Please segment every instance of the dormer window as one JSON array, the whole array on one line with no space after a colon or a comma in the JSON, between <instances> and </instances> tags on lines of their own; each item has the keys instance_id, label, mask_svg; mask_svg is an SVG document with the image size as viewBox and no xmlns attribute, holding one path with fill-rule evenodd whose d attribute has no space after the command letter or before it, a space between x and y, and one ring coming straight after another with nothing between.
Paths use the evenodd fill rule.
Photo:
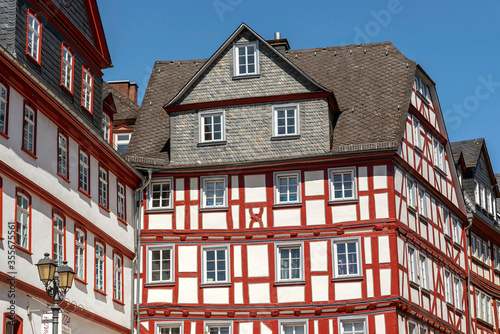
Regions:
<instances>
[{"instance_id":1,"label":"dormer window","mask_svg":"<svg viewBox=\"0 0 500 334\"><path fill-rule=\"evenodd\" d=\"M422 79L421 77L417 76L416 75L414 79L415 87L416 91L417 91L421 94L430 102L431 102L430 92L429 87Z\"/></svg>"},{"instance_id":2,"label":"dormer window","mask_svg":"<svg viewBox=\"0 0 500 334\"><path fill-rule=\"evenodd\" d=\"M235 44L234 51L234 76L242 76L259 74L258 52L257 54L258 45L257 42L247 43Z\"/></svg>"}]
</instances>

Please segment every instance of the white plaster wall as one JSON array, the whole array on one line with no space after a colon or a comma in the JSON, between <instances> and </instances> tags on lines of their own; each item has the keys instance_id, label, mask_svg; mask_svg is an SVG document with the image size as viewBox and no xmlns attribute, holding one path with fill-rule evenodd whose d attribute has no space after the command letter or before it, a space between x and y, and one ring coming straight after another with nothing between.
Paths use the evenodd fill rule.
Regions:
<instances>
[{"instance_id":1,"label":"white plaster wall","mask_svg":"<svg viewBox=\"0 0 500 334\"><path fill-rule=\"evenodd\" d=\"M278 303L303 302L305 301L305 287L303 286L278 286L277 289L277 295Z\"/></svg>"},{"instance_id":2,"label":"white plaster wall","mask_svg":"<svg viewBox=\"0 0 500 334\"><path fill-rule=\"evenodd\" d=\"M350 205L346 204L344 205L338 205L332 206L331 211L332 209L332 219L334 223L346 222L353 221L357 220L357 214L356 205Z\"/></svg>"},{"instance_id":3,"label":"white plaster wall","mask_svg":"<svg viewBox=\"0 0 500 334\"><path fill-rule=\"evenodd\" d=\"M253 334L253 323L251 322L248 322L244 323L239 323L239 334Z\"/></svg>"},{"instance_id":4,"label":"white plaster wall","mask_svg":"<svg viewBox=\"0 0 500 334\"><path fill-rule=\"evenodd\" d=\"M373 270L371 269L366 269L366 281L367 293L367 297L370 298L374 297L374 287L373 274Z\"/></svg>"},{"instance_id":5,"label":"white plaster wall","mask_svg":"<svg viewBox=\"0 0 500 334\"><path fill-rule=\"evenodd\" d=\"M236 245L234 246L233 247L233 260L234 264L233 267L234 277L242 277L242 246Z\"/></svg>"},{"instance_id":6,"label":"white plaster wall","mask_svg":"<svg viewBox=\"0 0 500 334\"><path fill-rule=\"evenodd\" d=\"M193 205L191 206L190 207L190 229L193 230L198 230L199 228L199 216L198 207L197 205Z\"/></svg>"},{"instance_id":7,"label":"white plaster wall","mask_svg":"<svg viewBox=\"0 0 500 334\"><path fill-rule=\"evenodd\" d=\"M335 288L335 300L337 301L353 299L358 299L362 297L362 287L361 282L335 282L334 286Z\"/></svg>"},{"instance_id":8,"label":"white plaster wall","mask_svg":"<svg viewBox=\"0 0 500 334\"><path fill-rule=\"evenodd\" d=\"M191 277L178 277L178 301L176 301L180 304L193 304L198 303L198 285L197 278Z\"/></svg>"},{"instance_id":9,"label":"white plaster wall","mask_svg":"<svg viewBox=\"0 0 500 334\"><path fill-rule=\"evenodd\" d=\"M317 171L308 171L304 172L305 197L306 196L317 196L324 195L324 171L319 170Z\"/></svg>"},{"instance_id":10,"label":"white plaster wall","mask_svg":"<svg viewBox=\"0 0 500 334\"><path fill-rule=\"evenodd\" d=\"M371 241L371 237L364 237L364 244L365 262L367 264L371 264L372 262L372 254Z\"/></svg>"},{"instance_id":11,"label":"white plaster wall","mask_svg":"<svg viewBox=\"0 0 500 334\"><path fill-rule=\"evenodd\" d=\"M175 197L177 201L184 201L185 197L184 184L184 178L176 178L175 181Z\"/></svg>"},{"instance_id":12,"label":"white plaster wall","mask_svg":"<svg viewBox=\"0 0 500 334\"><path fill-rule=\"evenodd\" d=\"M243 304L243 283L241 282L235 282L234 285L234 294L235 304Z\"/></svg>"},{"instance_id":13,"label":"white plaster wall","mask_svg":"<svg viewBox=\"0 0 500 334\"><path fill-rule=\"evenodd\" d=\"M238 200L239 198L239 182L238 177L237 175L233 175L232 177L231 175L231 199L234 200Z\"/></svg>"},{"instance_id":14,"label":"white plaster wall","mask_svg":"<svg viewBox=\"0 0 500 334\"><path fill-rule=\"evenodd\" d=\"M198 200L198 191L199 193L198 184L198 178L190 178L190 200Z\"/></svg>"},{"instance_id":15,"label":"white plaster wall","mask_svg":"<svg viewBox=\"0 0 500 334\"><path fill-rule=\"evenodd\" d=\"M260 333L263 334L273 334L272 330L266 325L265 324L261 322L260 325Z\"/></svg>"},{"instance_id":16,"label":"white plaster wall","mask_svg":"<svg viewBox=\"0 0 500 334\"><path fill-rule=\"evenodd\" d=\"M231 208L231 214L233 225L233 229L238 229L240 228L239 223L239 205L232 205Z\"/></svg>"},{"instance_id":17,"label":"white plaster wall","mask_svg":"<svg viewBox=\"0 0 500 334\"><path fill-rule=\"evenodd\" d=\"M247 263L248 265L248 277L269 277L269 264L268 260L269 256L268 251L268 245L248 245L247 248L247 255L248 259Z\"/></svg>"},{"instance_id":18,"label":"white plaster wall","mask_svg":"<svg viewBox=\"0 0 500 334\"><path fill-rule=\"evenodd\" d=\"M306 225L322 225L326 224L325 215L325 204L324 200L307 200L305 204L306 204Z\"/></svg>"},{"instance_id":19,"label":"white plaster wall","mask_svg":"<svg viewBox=\"0 0 500 334\"><path fill-rule=\"evenodd\" d=\"M388 198L388 194L387 193L383 193L381 194L376 194L374 195L375 203L375 214L377 219L388 218L389 218Z\"/></svg>"},{"instance_id":20,"label":"white plaster wall","mask_svg":"<svg viewBox=\"0 0 500 334\"><path fill-rule=\"evenodd\" d=\"M274 211L273 209L274 222L274 226L277 227L296 226L300 226L301 224L301 215L300 217L301 210L299 209L275 209Z\"/></svg>"},{"instance_id":21,"label":"white plaster wall","mask_svg":"<svg viewBox=\"0 0 500 334\"><path fill-rule=\"evenodd\" d=\"M310 252L310 256L311 272L325 271L329 270L328 269L328 262L327 245L327 241L318 241L309 243Z\"/></svg>"},{"instance_id":22,"label":"white plaster wall","mask_svg":"<svg viewBox=\"0 0 500 334\"><path fill-rule=\"evenodd\" d=\"M380 269L380 286L381 296L391 295L391 269L389 268L387 269Z\"/></svg>"},{"instance_id":23,"label":"white plaster wall","mask_svg":"<svg viewBox=\"0 0 500 334\"><path fill-rule=\"evenodd\" d=\"M244 190L245 196L245 202L248 203L266 202L266 189L265 174L259 175L245 175L244 178L245 192Z\"/></svg>"},{"instance_id":24,"label":"white plaster wall","mask_svg":"<svg viewBox=\"0 0 500 334\"><path fill-rule=\"evenodd\" d=\"M391 255L389 239L389 236L379 236L378 238L379 258L379 263L390 263L391 261L390 255Z\"/></svg>"},{"instance_id":25,"label":"white plaster wall","mask_svg":"<svg viewBox=\"0 0 500 334\"><path fill-rule=\"evenodd\" d=\"M172 214L151 214L148 216L149 222L149 229L152 230L171 230L172 228Z\"/></svg>"},{"instance_id":26,"label":"white plaster wall","mask_svg":"<svg viewBox=\"0 0 500 334\"><path fill-rule=\"evenodd\" d=\"M202 215L202 225L203 229L211 229L226 230L227 228L227 213L225 212L203 212Z\"/></svg>"},{"instance_id":27,"label":"white plaster wall","mask_svg":"<svg viewBox=\"0 0 500 334\"><path fill-rule=\"evenodd\" d=\"M383 314L378 314L374 316L375 320L375 326L376 330L375 333L380 334L384 334L386 333L385 322L385 315Z\"/></svg>"},{"instance_id":28,"label":"white plaster wall","mask_svg":"<svg viewBox=\"0 0 500 334\"><path fill-rule=\"evenodd\" d=\"M370 218L369 215L369 196L359 196L360 216L360 220L367 220Z\"/></svg>"},{"instance_id":29,"label":"white plaster wall","mask_svg":"<svg viewBox=\"0 0 500 334\"><path fill-rule=\"evenodd\" d=\"M254 283L252 284L248 284L249 299L250 303L251 304L255 304L270 303L270 290L269 283Z\"/></svg>"},{"instance_id":30,"label":"white plaster wall","mask_svg":"<svg viewBox=\"0 0 500 334\"><path fill-rule=\"evenodd\" d=\"M367 167L358 167L358 187L359 191L367 191L368 189L368 176Z\"/></svg>"},{"instance_id":31,"label":"white plaster wall","mask_svg":"<svg viewBox=\"0 0 500 334\"><path fill-rule=\"evenodd\" d=\"M385 165L380 165L378 166L373 166L373 177L374 189L387 189L387 166Z\"/></svg>"},{"instance_id":32,"label":"white plaster wall","mask_svg":"<svg viewBox=\"0 0 500 334\"><path fill-rule=\"evenodd\" d=\"M197 252L198 246L178 246L176 251L177 255L177 265L178 271L182 273L187 272L198 272L197 263Z\"/></svg>"},{"instance_id":33,"label":"white plaster wall","mask_svg":"<svg viewBox=\"0 0 500 334\"><path fill-rule=\"evenodd\" d=\"M176 224L175 228L179 230L184 230L185 228L185 207L184 205L180 205L175 207L175 218Z\"/></svg>"},{"instance_id":34,"label":"white plaster wall","mask_svg":"<svg viewBox=\"0 0 500 334\"><path fill-rule=\"evenodd\" d=\"M148 293L147 303L172 303L173 301L173 290L171 289L150 289L149 288Z\"/></svg>"},{"instance_id":35,"label":"white plaster wall","mask_svg":"<svg viewBox=\"0 0 500 334\"><path fill-rule=\"evenodd\" d=\"M204 304L229 304L229 288L227 287L216 287L218 288L213 287L207 288L209 287L205 287L204 289L203 287L203 300Z\"/></svg>"},{"instance_id":36,"label":"white plaster wall","mask_svg":"<svg viewBox=\"0 0 500 334\"><path fill-rule=\"evenodd\" d=\"M329 281L330 277L326 275L324 276L311 276L311 280L312 300L313 302L326 301L330 300L329 299L329 287L330 283Z\"/></svg>"}]
</instances>

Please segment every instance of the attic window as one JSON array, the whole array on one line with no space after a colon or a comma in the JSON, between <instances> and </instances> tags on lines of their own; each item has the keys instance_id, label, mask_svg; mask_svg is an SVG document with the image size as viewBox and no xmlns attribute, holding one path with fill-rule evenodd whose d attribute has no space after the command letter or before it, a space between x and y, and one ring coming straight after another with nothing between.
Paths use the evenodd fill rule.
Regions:
<instances>
[{"instance_id":1,"label":"attic window","mask_svg":"<svg viewBox=\"0 0 500 334\"><path fill-rule=\"evenodd\" d=\"M249 43L243 43L235 44L234 49L234 76L242 76L259 74L259 66L257 48L258 50L258 42L251 42Z\"/></svg>"},{"instance_id":2,"label":"attic window","mask_svg":"<svg viewBox=\"0 0 500 334\"><path fill-rule=\"evenodd\" d=\"M417 91L421 94L430 102L431 102L430 92L429 87L422 79L421 77L417 76L416 75L414 79L415 87L416 91Z\"/></svg>"}]
</instances>

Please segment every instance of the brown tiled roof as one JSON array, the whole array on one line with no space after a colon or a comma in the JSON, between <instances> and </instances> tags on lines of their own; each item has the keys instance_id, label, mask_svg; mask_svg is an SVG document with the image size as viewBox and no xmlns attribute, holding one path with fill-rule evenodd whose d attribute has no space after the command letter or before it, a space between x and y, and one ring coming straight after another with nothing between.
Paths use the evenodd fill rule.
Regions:
<instances>
[{"instance_id":1,"label":"brown tiled roof","mask_svg":"<svg viewBox=\"0 0 500 334\"><path fill-rule=\"evenodd\" d=\"M113 116L113 120L123 120L136 119L139 114L139 106L105 82L103 82L103 86L102 88L103 92L102 97L105 98L110 94L112 94L116 109L117 113Z\"/></svg>"},{"instance_id":2,"label":"brown tiled roof","mask_svg":"<svg viewBox=\"0 0 500 334\"><path fill-rule=\"evenodd\" d=\"M460 153L462 152L466 166L466 168L475 167L479 158L484 141L483 137L482 138L474 139L454 142L450 143L455 163L457 163L460 157Z\"/></svg>"},{"instance_id":3,"label":"brown tiled roof","mask_svg":"<svg viewBox=\"0 0 500 334\"><path fill-rule=\"evenodd\" d=\"M396 150L402 138L407 112L409 107L412 84L416 69L416 63L408 59L390 42L286 51L285 56L299 68L319 84L333 91L338 103L341 113L333 131L333 139L332 154L338 154L386 149ZM143 100L140 112L127 154L130 157L144 157L160 159L159 164L168 164L169 119L162 107L176 95L207 60L163 61L156 62ZM144 159L132 160L137 165L149 165Z\"/></svg>"}]
</instances>

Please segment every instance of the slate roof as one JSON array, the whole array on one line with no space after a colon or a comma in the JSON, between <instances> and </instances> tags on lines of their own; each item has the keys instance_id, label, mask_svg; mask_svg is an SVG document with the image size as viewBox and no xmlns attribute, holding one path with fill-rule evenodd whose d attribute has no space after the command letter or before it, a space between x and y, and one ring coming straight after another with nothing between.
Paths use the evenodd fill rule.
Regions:
<instances>
[{"instance_id":1,"label":"slate roof","mask_svg":"<svg viewBox=\"0 0 500 334\"><path fill-rule=\"evenodd\" d=\"M387 149L396 150L402 138L410 99L412 86L417 64L407 58L390 42L298 50L288 50L284 55L300 69L322 86L333 91L341 112L334 129L332 155ZM142 104L134 132L127 153L131 162L137 165L153 165L153 160L133 158L138 157L162 159L154 162L160 165L168 165L169 118L162 107L178 93L204 64L208 59L177 61L159 61L155 63Z\"/></svg>"},{"instance_id":2,"label":"slate roof","mask_svg":"<svg viewBox=\"0 0 500 334\"><path fill-rule=\"evenodd\" d=\"M460 153L462 152L466 166L466 168L475 167L479 158L483 144L484 144L484 138L477 138L479 139L474 139L454 142L450 143L455 163L457 163L460 157Z\"/></svg>"},{"instance_id":3,"label":"slate roof","mask_svg":"<svg viewBox=\"0 0 500 334\"><path fill-rule=\"evenodd\" d=\"M105 82L104 81L102 89L103 93L102 96L103 100L110 94L112 94L116 109L117 113L113 115L113 120L123 120L136 119L139 114L139 109L140 107L128 98Z\"/></svg>"}]
</instances>

